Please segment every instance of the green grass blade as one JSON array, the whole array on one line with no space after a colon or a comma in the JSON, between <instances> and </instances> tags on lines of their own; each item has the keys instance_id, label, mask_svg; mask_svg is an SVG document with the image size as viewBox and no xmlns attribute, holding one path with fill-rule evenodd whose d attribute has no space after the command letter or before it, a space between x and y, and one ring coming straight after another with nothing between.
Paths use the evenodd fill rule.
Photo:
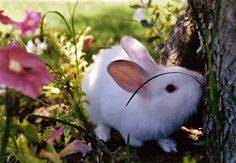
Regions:
<instances>
[{"instance_id":1,"label":"green grass blade","mask_svg":"<svg viewBox=\"0 0 236 163\"><path fill-rule=\"evenodd\" d=\"M45 20L46 15L51 14L51 13L54 14L58 15L65 23L66 26L69 31L70 35L73 35L71 28L68 23L66 19L60 12L56 11L49 11L45 13L43 17L41 25L43 22L44 18ZM41 26L41 32L42 30L42 25Z\"/></svg>"},{"instance_id":2,"label":"green grass blade","mask_svg":"<svg viewBox=\"0 0 236 163\"><path fill-rule=\"evenodd\" d=\"M126 149L125 162L126 163L130 163L131 162L130 151L130 138L129 134L128 134L126 146L125 151Z\"/></svg>"}]
</instances>

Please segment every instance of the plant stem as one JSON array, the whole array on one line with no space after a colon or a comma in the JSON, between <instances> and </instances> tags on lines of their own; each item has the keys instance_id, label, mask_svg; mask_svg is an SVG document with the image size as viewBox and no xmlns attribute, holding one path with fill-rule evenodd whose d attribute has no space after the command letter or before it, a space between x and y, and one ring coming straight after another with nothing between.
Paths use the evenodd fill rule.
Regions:
<instances>
[{"instance_id":1,"label":"plant stem","mask_svg":"<svg viewBox=\"0 0 236 163\"><path fill-rule=\"evenodd\" d=\"M125 157L126 155L125 159L125 163L130 163L131 162L130 151L130 137L128 133L126 148L125 147L126 153Z\"/></svg>"},{"instance_id":2,"label":"plant stem","mask_svg":"<svg viewBox=\"0 0 236 163\"><path fill-rule=\"evenodd\" d=\"M5 155L8 142L8 140L10 135L10 131L11 115L10 96L8 88L6 88L5 107L6 122L4 123L6 123L3 137L2 138L1 148L0 155L0 163L4 163L6 162L5 159Z\"/></svg>"},{"instance_id":3,"label":"plant stem","mask_svg":"<svg viewBox=\"0 0 236 163\"><path fill-rule=\"evenodd\" d=\"M79 118L82 123L83 127L87 128L88 127L88 123L86 117L82 111L74 96L73 92L70 90L69 91L69 95L70 93L73 102L75 106L77 114L78 114Z\"/></svg>"}]
</instances>

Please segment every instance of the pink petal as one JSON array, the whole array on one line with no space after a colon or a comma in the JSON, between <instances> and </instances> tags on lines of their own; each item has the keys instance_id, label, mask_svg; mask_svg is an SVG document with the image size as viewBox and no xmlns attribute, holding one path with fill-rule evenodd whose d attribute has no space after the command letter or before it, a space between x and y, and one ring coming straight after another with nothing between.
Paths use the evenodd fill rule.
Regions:
<instances>
[{"instance_id":1,"label":"pink petal","mask_svg":"<svg viewBox=\"0 0 236 163\"><path fill-rule=\"evenodd\" d=\"M85 38L82 51L85 52L87 52L89 49L94 40L94 37L91 35L89 35Z\"/></svg>"},{"instance_id":2,"label":"pink petal","mask_svg":"<svg viewBox=\"0 0 236 163\"><path fill-rule=\"evenodd\" d=\"M27 11L25 12L26 16L22 22L15 24L15 27L21 30L21 35L24 36L30 33L34 33L35 31L40 25L42 18L41 13L39 12L29 11Z\"/></svg>"},{"instance_id":3,"label":"pink petal","mask_svg":"<svg viewBox=\"0 0 236 163\"><path fill-rule=\"evenodd\" d=\"M39 154L39 157L42 158L46 158L53 162L58 163L60 163L61 162L59 154L55 151L54 147L50 144L46 144L48 145L44 148L46 149L42 149Z\"/></svg>"},{"instance_id":4,"label":"pink petal","mask_svg":"<svg viewBox=\"0 0 236 163\"><path fill-rule=\"evenodd\" d=\"M53 80L53 76L47 72L46 66L42 60L37 56L29 53L23 48L20 46L18 42L15 42L10 45L9 45L4 48L0 49L0 84L4 84L21 92L26 95L33 97L37 97L40 93L44 84L48 84L49 83ZM22 66L22 70L19 71L21 72L15 72L9 69L9 66L10 60L14 60L18 62L19 62L20 66Z\"/></svg>"},{"instance_id":5,"label":"pink petal","mask_svg":"<svg viewBox=\"0 0 236 163\"><path fill-rule=\"evenodd\" d=\"M64 132L64 126L62 126L57 130L53 131L47 141L49 144L53 144L53 140L54 141L56 137L61 136Z\"/></svg>"},{"instance_id":6,"label":"pink petal","mask_svg":"<svg viewBox=\"0 0 236 163\"><path fill-rule=\"evenodd\" d=\"M8 52L4 49L0 49L0 70L6 69L8 67L9 61L7 56L6 58L6 54Z\"/></svg>"},{"instance_id":7,"label":"pink petal","mask_svg":"<svg viewBox=\"0 0 236 163\"><path fill-rule=\"evenodd\" d=\"M23 79L24 75L25 74L19 74L9 71L0 71L0 83L5 85L11 88L13 88L19 91L28 96L34 97L34 98L38 96L39 95L41 91L41 87L39 87L34 83L30 83Z\"/></svg>"},{"instance_id":8,"label":"pink petal","mask_svg":"<svg viewBox=\"0 0 236 163\"><path fill-rule=\"evenodd\" d=\"M27 49L22 48L19 44L19 43L15 41L15 42L12 43L12 45L6 47L7 51L8 49L11 54L10 57L10 59L13 59L18 61L25 67L35 67L39 69L43 68L44 70L46 67L46 66L42 60L37 56L31 53L29 53L25 50Z\"/></svg>"},{"instance_id":9,"label":"pink petal","mask_svg":"<svg viewBox=\"0 0 236 163\"><path fill-rule=\"evenodd\" d=\"M25 75L25 80L29 81L27 82L38 83L36 84L41 85L48 84L54 80L54 76L53 75L46 72L46 70L44 71L38 71L34 69L31 72L27 73L26 77Z\"/></svg>"},{"instance_id":10,"label":"pink petal","mask_svg":"<svg viewBox=\"0 0 236 163\"><path fill-rule=\"evenodd\" d=\"M0 22L3 24L8 25L12 25L16 23L8 17L3 15L3 12L5 11L1 10L0 11Z\"/></svg>"},{"instance_id":11,"label":"pink petal","mask_svg":"<svg viewBox=\"0 0 236 163\"><path fill-rule=\"evenodd\" d=\"M12 20L8 17L3 15L3 11L1 9L0 11L0 21L2 24L11 25L15 28L20 29L21 31L21 35L24 36L30 33L34 33L37 28L39 28L40 24L42 20L42 16L40 12L28 11L25 12L26 15L23 21L21 22L16 22Z\"/></svg>"},{"instance_id":12,"label":"pink petal","mask_svg":"<svg viewBox=\"0 0 236 163\"><path fill-rule=\"evenodd\" d=\"M64 157L68 155L76 153L81 152L83 157L86 156L87 153L91 152L92 149L91 144L86 144L86 142L84 141L78 140L74 140L73 142L68 145L59 153L60 157Z\"/></svg>"}]
</instances>

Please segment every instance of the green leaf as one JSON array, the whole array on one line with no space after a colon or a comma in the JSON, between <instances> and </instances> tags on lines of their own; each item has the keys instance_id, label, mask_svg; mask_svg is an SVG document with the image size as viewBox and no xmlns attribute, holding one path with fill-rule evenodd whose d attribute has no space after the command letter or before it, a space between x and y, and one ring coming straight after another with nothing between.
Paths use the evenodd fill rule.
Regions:
<instances>
[{"instance_id":1,"label":"green leaf","mask_svg":"<svg viewBox=\"0 0 236 163\"><path fill-rule=\"evenodd\" d=\"M66 25L68 29L70 34L72 35L72 33L73 35L72 30L68 23L66 19L60 12L56 11L49 11L47 12L43 15L41 27L41 33L43 30L43 21L45 18L47 14L52 13L58 15L60 18L61 16L61 19L65 22L65 26Z\"/></svg>"},{"instance_id":2,"label":"green leaf","mask_svg":"<svg viewBox=\"0 0 236 163\"><path fill-rule=\"evenodd\" d=\"M192 159L188 156L184 156L183 159L183 163L197 163L196 159L194 158Z\"/></svg>"},{"instance_id":3,"label":"green leaf","mask_svg":"<svg viewBox=\"0 0 236 163\"><path fill-rule=\"evenodd\" d=\"M195 143L191 143L194 145L199 146L205 146L210 143L208 140L203 140Z\"/></svg>"},{"instance_id":4,"label":"green leaf","mask_svg":"<svg viewBox=\"0 0 236 163\"><path fill-rule=\"evenodd\" d=\"M52 144L47 144L44 149L41 150L39 154L39 157L42 158L46 158L50 160L52 162L57 163L61 163L60 157L59 155L55 150Z\"/></svg>"},{"instance_id":5,"label":"green leaf","mask_svg":"<svg viewBox=\"0 0 236 163\"><path fill-rule=\"evenodd\" d=\"M125 163L130 163L131 162L130 151L130 137L128 133L126 148L125 147L126 152L125 159Z\"/></svg>"},{"instance_id":6,"label":"green leaf","mask_svg":"<svg viewBox=\"0 0 236 163\"><path fill-rule=\"evenodd\" d=\"M66 126L64 130L65 142L65 144L69 143L70 139L71 141L71 135L72 137L71 132L71 128Z\"/></svg>"},{"instance_id":7,"label":"green leaf","mask_svg":"<svg viewBox=\"0 0 236 163\"><path fill-rule=\"evenodd\" d=\"M150 43L157 40L158 39L160 39L160 36L155 36L148 38L148 40L149 44Z\"/></svg>"},{"instance_id":8,"label":"green leaf","mask_svg":"<svg viewBox=\"0 0 236 163\"><path fill-rule=\"evenodd\" d=\"M164 44L162 42L158 44L157 47L160 51L162 49L164 48Z\"/></svg>"},{"instance_id":9,"label":"green leaf","mask_svg":"<svg viewBox=\"0 0 236 163\"><path fill-rule=\"evenodd\" d=\"M19 148L14 151L14 156L15 154L16 159L23 163L45 163L46 161L39 159L35 157L36 153L35 155L35 149L31 147L30 149L28 146L28 142L26 138L22 133L18 138L17 143L17 147Z\"/></svg>"},{"instance_id":10,"label":"green leaf","mask_svg":"<svg viewBox=\"0 0 236 163\"><path fill-rule=\"evenodd\" d=\"M55 152L55 150L52 144L46 144L46 147L45 145L44 150L51 153Z\"/></svg>"},{"instance_id":11,"label":"green leaf","mask_svg":"<svg viewBox=\"0 0 236 163\"><path fill-rule=\"evenodd\" d=\"M143 8L143 6L138 4L134 4L136 5L131 5L128 7L130 7L134 9Z\"/></svg>"},{"instance_id":12,"label":"green leaf","mask_svg":"<svg viewBox=\"0 0 236 163\"><path fill-rule=\"evenodd\" d=\"M146 20L141 20L141 23L144 28L148 28L152 26L152 24L151 24Z\"/></svg>"},{"instance_id":13,"label":"green leaf","mask_svg":"<svg viewBox=\"0 0 236 163\"><path fill-rule=\"evenodd\" d=\"M37 143L38 141L38 137L37 128L32 124L27 125L24 129L24 134L27 139L30 143Z\"/></svg>"}]
</instances>

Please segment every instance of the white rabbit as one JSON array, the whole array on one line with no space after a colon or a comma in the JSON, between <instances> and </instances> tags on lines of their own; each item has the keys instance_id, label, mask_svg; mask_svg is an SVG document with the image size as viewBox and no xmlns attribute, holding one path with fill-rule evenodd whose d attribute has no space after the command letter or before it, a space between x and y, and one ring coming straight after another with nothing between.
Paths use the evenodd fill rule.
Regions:
<instances>
[{"instance_id":1,"label":"white rabbit","mask_svg":"<svg viewBox=\"0 0 236 163\"><path fill-rule=\"evenodd\" d=\"M156 140L165 152L177 151L175 141L168 139L169 135L180 128L181 124L196 110L202 94L201 85L203 82L203 76L198 73L191 71L181 67L168 67L156 64L149 54L145 47L135 39L129 36L125 36L121 41L121 46L114 46L101 52L96 58L94 63L91 65L90 70L86 73L82 82L82 88L86 95L89 104L85 107L93 123L97 125L95 132L98 137L105 141L110 140L110 131L111 127L119 131L126 142L129 134L131 146L141 146L145 140ZM146 84L137 92L126 108L125 106L129 99L139 86L152 77L163 73L167 73L152 80ZM181 72L179 73L168 73L169 72Z\"/></svg>"}]
</instances>

